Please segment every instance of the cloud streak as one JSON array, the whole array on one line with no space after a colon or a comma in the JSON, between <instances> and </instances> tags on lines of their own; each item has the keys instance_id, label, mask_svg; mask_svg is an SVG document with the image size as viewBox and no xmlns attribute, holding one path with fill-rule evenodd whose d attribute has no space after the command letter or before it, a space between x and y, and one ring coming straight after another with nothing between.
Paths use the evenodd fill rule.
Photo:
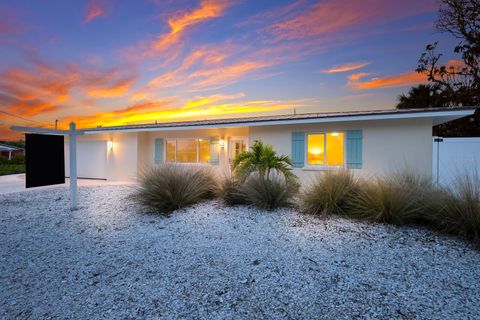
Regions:
<instances>
[{"instance_id":1,"label":"cloud streak","mask_svg":"<svg viewBox=\"0 0 480 320\"><path fill-rule=\"evenodd\" d=\"M328 69L321 71L324 73L342 73L356 70L364 67L370 64L370 62L358 62L354 63L348 63L337 65L334 66Z\"/></svg>"},{"instance_id":2,"label":"cloud streak","mask_svg":"<svg viewBox=\"0 0 480 320\"><path fill-rule=\"evenodd\" d=\"M88 23L97 18L105 14L105 5L103 1L101 0L90 0L87 5L86 10L85 16L83 22L84 23Z\"/></svg>"},{"instance_id":3,"label":"cloud streak","mask_svg":"<svg viewBox=\"0 0 480 320\"><path fill-rule=\"evenodd\" d=\"M348 80L347 85L353 89L364 90L399 87L411 86L427 82L427 78L424 74L420 74L416 72L407 72L392 76L378 77L372 78L368 80L363 79L373 74L369 73L356 73L348 76Z\"/></svg>"},{"instance_id":4,"label":"cloud streak","mask_svg":"<svg viewBox=\"0 0 480 320\"><path fill-rule=\"evenodd\" d=\"M151 46L154 51L161 51L166 49L179 42L188 29L189 28L208 20L222 16L229 5L228 1L222 0L202 0L199 6L193 10L189 11L184 11L169 18L168 20L169 32L158 36Z\"/></svg>"}]
</instances>

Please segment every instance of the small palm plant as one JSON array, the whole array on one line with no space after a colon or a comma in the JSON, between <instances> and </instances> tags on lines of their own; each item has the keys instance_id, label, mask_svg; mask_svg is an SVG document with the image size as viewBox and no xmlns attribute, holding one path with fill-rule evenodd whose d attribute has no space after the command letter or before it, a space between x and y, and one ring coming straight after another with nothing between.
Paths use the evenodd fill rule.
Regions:
<instances>
[{"instance_id":1,"label":"small palm plant","mask_svg":"<svg viewBox=\"0 0 480 320\"><path fill-rule=\"evenodd\" d=\"M271 171L274 170L284 175L287 180L294 177L291 166L292 166L292 162L288 156L282 155L277 155L272 146L265 144L261 141L255 141L250 151L239 154L232 163L232 170L237 178L242 181L245 181L252 173L256 172L262 178L269 180Z\"/></svg>"}]
</instances>

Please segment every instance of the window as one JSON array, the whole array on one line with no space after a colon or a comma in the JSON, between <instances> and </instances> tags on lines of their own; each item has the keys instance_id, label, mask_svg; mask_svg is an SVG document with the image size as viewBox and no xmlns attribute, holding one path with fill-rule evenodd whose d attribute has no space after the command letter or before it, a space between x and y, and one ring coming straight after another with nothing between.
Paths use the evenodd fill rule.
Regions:
<instances>
[{"instance_id":1,"label":"window","mask_svg":"<svg viewBox=\"0 0 480 320\"><path fill-rule=\"evenodd\" d=\"M204 163L209 162L210 158L210 140L206 139L167 139L166 146L166 162L191 163L195 163L199 162Z\"/></svg>"},{"instance_id":2,"label":"window","mask_svg":"<svg viewBox=\"0 0 480 320\"><path fill-rule=\"evenodd\" d=\"M333 132L329 133L323 133L307 134L307 165L314 165L332 167L344 166L344 133L338 132Z\"/></svg>"}]
</instances>

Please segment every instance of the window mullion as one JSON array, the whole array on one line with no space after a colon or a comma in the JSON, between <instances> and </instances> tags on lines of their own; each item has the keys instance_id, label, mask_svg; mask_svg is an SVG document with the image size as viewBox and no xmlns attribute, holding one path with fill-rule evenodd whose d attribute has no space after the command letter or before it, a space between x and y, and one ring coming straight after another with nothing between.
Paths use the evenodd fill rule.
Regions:
<instances>
[{"instance_id":1,"label":"window mullion","mask_svg":"<svg viewBox=\"0 0 480 320\"><path fill-rule=\"evenodd\" d=\"M327 132L325 132L324 135L324 166L327 167Z\"/></svg>"}]
</instances>

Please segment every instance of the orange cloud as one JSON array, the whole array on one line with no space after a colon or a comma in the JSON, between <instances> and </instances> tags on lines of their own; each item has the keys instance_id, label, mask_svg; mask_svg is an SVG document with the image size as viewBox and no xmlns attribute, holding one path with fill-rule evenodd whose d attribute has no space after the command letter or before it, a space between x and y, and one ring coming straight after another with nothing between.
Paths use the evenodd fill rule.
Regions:
<instances>
[{"instance_id":1,"label":"orange cloud","mask_svg":"<svg viewBox=\"0 0 480 320\"><path fill-rule=\"evenodd\" d=\"M168 24L170 29L169 33L161 35L152 43L152 49L157 50L163 50L166 48L171 46L179 41L187 28L207 20L221 16L228 6L228 1L222 0L202 0L199 7L189 12L184 12L169 19L168 20Z\"/></svg>"},{"instance_id":2,"label":"orange cloud","mask_svg":"<svg viewBox=\"0 0 480 320\"><path fill-rule=\"evenodd\" d=\"M134 105L125 109L114 110L107 112L100 112L81 117L74 117L62 119L62 123L68 123L71 121L75 121L79 127L88 127L122 125L137 123L147 123L171 121L175 121L179 119L193 119L218 118L227 115L236 115L249 114L259 112L272 112L304 106L311 106L313 102L308 100L277 101L273 100L231 101L245 97L242 92L241 94L225 95L220 94L208 96L202 96L188 101L180 107L173 106L173 98L168 98L161 100L156 100Z\"/></svg>"},{"instance_id":3,"label":"orange cloud","mask_svg":"<svg viewBox=\"0 0 480 320\"><path fill-rule=\"evenodd\" d=\"M94 19L104 15L105 11L104 5L102 1L100 0L90 0L86 8L86 14L83 23L87 23L93 20Z\"/></svg>"},{"instance_id":4,"label":"orange cloud","mask_svg":"<svg viewBox=\"0 0 480 320\"><path fill-rule=\"evenodd\" d=\"M351 71L359 69L364 67L370 64L370 62L361 62L357 63L349 63L338 65L336 65L331 68L327 69L322 72L326 73L339 73Z\"/></svg>"},{"instance_id":5,"label":"orange cloud","mask_svg":"<svg viewBox=\"0 0 480 320\"><path fill-rule=\"evenodd\" d=\"M82 89L89 98L98 98L102 99L107 98L116 98L123 97L127 95L131 86L136 79L136 77L130 75L126 76L122 75L118 70L113 70L104 73L94 72L87 73L82 81L83 85Z\"/></svg>"},{"instance_id":6,"label":"orange cloud","mask_svg":"<svg viewBox=\"0 0 480 320\"><path fill-rule=\"evenodd\" d=\"M348 76L348 86L355 89L365 90L383 88L390 88L395 87L410 86L415 85L426 82L427 78L424 74L420 74L412 71L413 72L408 72L397 75L391 76L373 78L369 80L362 81L362 79L372 74L369 73L358 73Z\"/></svg>"},{"instance_id":7,"label":"orange cloud","mask_svg":"<svg viewBox=\"0 0 480 320\"><path fill-rule=\"evenodd\" d=\"M347 30L358 26L365 25L380 21L414 15L435 10L435 0L418 1L414 0L395 1L373 0L324 0L313 5L306 10L288 17L281 21L273 24L268 29L276 36L277 40L290 40L301 39L309 37L315 37Z\"/></svg>"}]
</instances>

